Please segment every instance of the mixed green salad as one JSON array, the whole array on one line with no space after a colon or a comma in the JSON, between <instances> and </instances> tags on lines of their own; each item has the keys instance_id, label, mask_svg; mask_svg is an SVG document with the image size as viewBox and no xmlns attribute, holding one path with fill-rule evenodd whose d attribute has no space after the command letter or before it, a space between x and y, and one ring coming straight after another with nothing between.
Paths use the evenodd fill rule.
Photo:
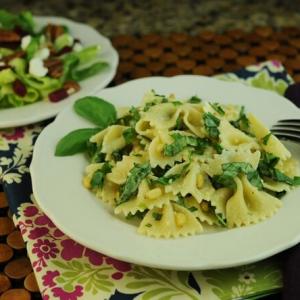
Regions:
<instances>
[{"instance_id":1,"label":"mixed green salad","mask_svg":"<svg viewBox=\"0 0 300 300\"><path fill-rule=\"evenodd\" d=\"M46 99L52 102L57 102L80 90L79 82L104 70L108 65L108 63L97 59L101 51L100 45L94 45L85 47L81 44L80 40L72 36L68 27L64 25L52 24L48 24L38 31L36 29L32 14L28 11L24 11L17 15L8 12L4 10L0 10L0 109L22 106Z\"/></svg>"}]
</instances>

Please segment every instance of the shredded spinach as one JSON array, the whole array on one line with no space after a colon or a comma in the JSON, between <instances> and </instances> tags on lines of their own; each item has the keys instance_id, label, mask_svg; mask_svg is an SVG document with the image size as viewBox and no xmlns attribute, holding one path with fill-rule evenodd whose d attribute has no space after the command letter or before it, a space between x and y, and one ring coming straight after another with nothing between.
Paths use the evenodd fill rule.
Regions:
<instances>
[{"instance_id":1,"label":"shredded spinach","mask_svg":"<svg viewBox=\"0 0 300 300\"><path fill-rule=\"evenodd\" d=\"M199 97L195 96L192 96L187 102L196 104L197 103L201 103L202 101Z\"/></svg>"},{"instance_id":2,"label":"shredded spinach","mask_svg":"<svg viewBox=\"0 0 300 300\"><path fill-rule=\"evenodd\" d=\"M246 107L242 106L239 114L239 118L237 120L229 122L234 126L234 127L242 131L247 134L250 134L248 133L249 127L249 121L245 113L245 108Z\"/></svg>"},{"instance_id":3,"label":"shredded spinach","mask_svg":"<svg viewBox=\"0 0 300 300\"><path fill-rule=\"evenodd\" d=\"M126 144L128 144L132 143L132 142L136 136L136 133L134 128L132 127L130 127L126 129L123 132L123 136L125 140Z\"/></svg>"},{"instance_id":4,"label":"shredded spinach","mask_svg":"<svg viewBox=\"0 0 300 300\"><path fill-rule=\"evenodd\" d=\"M162 214L160 213L154 212L153 211L152 216L156 221L160 221L162 217Z\"/></svg>"}]
</instances>

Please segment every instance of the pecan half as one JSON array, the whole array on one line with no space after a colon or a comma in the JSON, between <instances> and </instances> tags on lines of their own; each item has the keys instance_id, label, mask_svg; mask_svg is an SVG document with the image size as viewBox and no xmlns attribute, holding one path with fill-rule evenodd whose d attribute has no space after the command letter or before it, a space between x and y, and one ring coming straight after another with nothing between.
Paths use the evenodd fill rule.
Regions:
<instances>
[{"instance_id":1,"label":"pecan half","mask_svg":"<svg viewBox=\"0 0 300 300\"><path fill-rule=\"evenodd\" d=\"M70 95L80 90L80 86L76 81L70 80L68 81L66 81L63 86L67 91L69 95Z\"/></svg>"},{"instance_id":2,"label":"pecan half","mask_svg":"<svg viewBox=\"0 0 300 300\"><path fill-rule=\"evenodd\" d=\"M63 26L59 25L52 24L48 24L46 27L45 32L46 36L49 40L53 41L59 36L63 34L65 30Z\"/></svg>"},{"instance_id":3,"label":"pecan half","mask_svg":"<svg viewBox=\"0 0 300 300\"><path fill-rule=\"evenodd\" d=\"M51 58L44 61L44 65L47 69L48 67L48 72L49 76L53 77L54 78L58 78L62 76L63 74L63 65L61 60L53 58Z\"/></svg>"},{"instance_id":4,"label":"pecan half","mask_svg":"<svg viewBox=\"0 0 300 300\"><path fill-rule=\"evenodd\" d=\"M20 42L21 40L21 36L17 33L14 31L2 29L0 29L0 42L3 43L7 43Z\"/></svg>"}]
</instances>

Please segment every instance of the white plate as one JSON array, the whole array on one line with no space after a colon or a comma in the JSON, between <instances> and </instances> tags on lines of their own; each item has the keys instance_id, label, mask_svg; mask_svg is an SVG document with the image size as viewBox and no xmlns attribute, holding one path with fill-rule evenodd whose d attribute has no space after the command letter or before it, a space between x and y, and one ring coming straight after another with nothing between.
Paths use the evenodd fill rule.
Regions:
<instances>
[{"instance_id":1,"label":"white plate","mask_svg":"<svg viewBox=\"0 0 300 300\"><path fill-rule=\"evenodd\" d=\"M300 222L299 218L300 204L300 189L296 189L284 198L284 205L275 216L261 223L247 227L201 234L185 238L171 239L155 239L140 235L136 231L136 227L126 223L110 213L96 197L82 186L82 178L84 169L88 163L83 154L67 157L54 157L54 149L59 139L71 130L91 126L89 122L77 116L71 106L66 109L42 132L37 141L34 149L33 160L30 168L33 184L33 190L38 204L60 229L75 240L86 246L110 256L130 262L154 267L181 270L214 269L240 265L263 259L290 247L300 241ZM246 105L247 111L252 111L269 126L279 119L284 118L300 117L300 111L290 102L284 98L272 92L248 87L238 83L226 82L211 78L196 76L179 76L171 78L154 77L131 81L116 87L102 90L97 95L112 102L116 105L138 105L145 91L153 88L159 94L175 93L177 97L188 97L196 95L206 100L217 101L221 103L234 103ZM299 150L296 156L300 160Z\"/></svg>"},{"instance_id":2,"label":"white plate","mask_svg":"<svg viewBox=\"0 0 300 300\"><path fill-rule=\"evenodd\" d=\"M102 48L101 56L101 60L108 62L110 66L98 74L85 80L80 82L81 90L65 99L59 102L55 103L45 100L32 104L21 107L5 109L0 109L0 128L20 126L44 120L52 117L56 115L71 102L88 94L91 94L99 90L108 85L115 75L119 59L116 51L112 46L109 40L91 27L82 23L78 23L61 17L35 17L37 29L39 29L49 23L60 24L68 26L72 35L80 40L84 46L100 44Z\"/></svg>"}]
</instances>

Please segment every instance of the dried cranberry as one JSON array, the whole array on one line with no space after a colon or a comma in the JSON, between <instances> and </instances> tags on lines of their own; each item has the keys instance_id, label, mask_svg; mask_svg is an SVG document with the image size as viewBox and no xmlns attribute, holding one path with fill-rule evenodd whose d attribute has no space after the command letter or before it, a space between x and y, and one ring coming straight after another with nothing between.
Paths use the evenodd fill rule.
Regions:
<instances>
[{"instance_id":1,"label":"dried cranberry","mask_svg":"<svg viewBox=\"0 0 300 300\"><path fill-rule=\"evenodd\" d=\"M59 89L50 93L48 97L51 102L58 102L68 97L69 96L66 90L67 89L61 88L63 89Z\"/></svg>"},{"instance_id":2,"label":"dried cranberry","mask_svg":"<svg viewBox=\"0 0 300 300\"><path fill-rule=\"evenodd\" d=\"M18 79L16 79L13 83L13 90L18 96L23 97L27 94L27 89L25 85Z\"/></svg>"},{"instance_id":3,"label":"dried cranberry","mask_svg":"<svg viewBox=\"0 0 300 300\"><path fill-rule=\"evenodd\" d=\"M68 46L65 46L65 47L61 49L61 50L56 53L57 57L58 56L68 53L72 51L72 47Z\"/></svg>"}]
</instances>

